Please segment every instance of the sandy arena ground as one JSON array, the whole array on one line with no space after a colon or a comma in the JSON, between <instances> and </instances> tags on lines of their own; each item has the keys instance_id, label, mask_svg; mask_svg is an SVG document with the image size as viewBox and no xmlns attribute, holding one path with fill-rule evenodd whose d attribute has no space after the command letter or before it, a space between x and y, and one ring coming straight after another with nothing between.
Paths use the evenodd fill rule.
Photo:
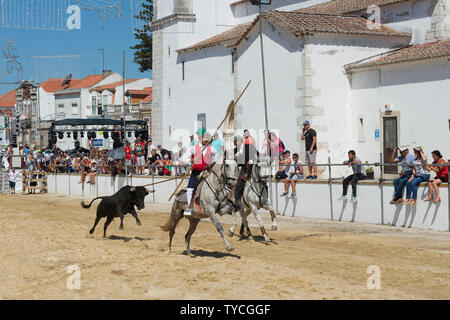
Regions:
<instances>
[{"instance_id":1,"label":"sandy arena ground","mask_svg":"<svg viewBox=\"0 0 450 320\"><path fill-rule=\"evenodd\" d=\"M103 219L92 237L86 236L94 221L96 205L88 211L80 207L80 199L51 195L1 195L0 200L0 242L3 248L0 254L0 299L450 299L450 233L352 223L281 217L279 221L280 231L271 231L267 213L264 218L269 234L278 244L264 245L259 237L255 240L240 240L235 236L230 240L236 251L227 253L217 232L209 222L202 222L191 240L196 258L184 255L184 235L187 230L187 220L182 221L175 236L172 254L167 256L168 235L158 228L168 219L169 205L149 205L140 214L142 226L137 226L133 217L126 215L125 230L120 231L118 218L108 228L109 239L102 240ZM368 275L366 271L369 265L378 265L381 271L381 290L369 290L366 285ZM81 273L81 290L68 290L66 284L69 275L66 268L71 265L79 266ZM260 236L253 217L250 221L253 233ZM222 217L224 227L229 228L230 217Z\"/></svg>"}]
</instances>

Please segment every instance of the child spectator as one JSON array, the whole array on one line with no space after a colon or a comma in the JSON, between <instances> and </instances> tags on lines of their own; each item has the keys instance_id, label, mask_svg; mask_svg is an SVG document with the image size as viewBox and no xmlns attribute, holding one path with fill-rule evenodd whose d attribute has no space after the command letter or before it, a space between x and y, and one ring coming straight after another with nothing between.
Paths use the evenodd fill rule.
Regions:
<instances>
[{"instance_id":1,"label":"child spectator","mask_svg":"<svg viewBox=\"0 0 450 320\"><path fill-rule=\"evenodd\" d=\"M427 159L423 152L421 148L415 148L414 151L415 158L413 162L415 165L413 168L411 177L409 179L407 184L406 195L406 199L405 204L412 206L415 206L417 201L417 195L418 187L421 182L425 182L429 181L430 175L425 166Z\"/></svg>"},{"instance_id":2,"label":"child spectator","mask_svg":"<svg viewBox=\"0 0 450 320\"><path fill-rule=\"evenodd\" d=\"M9 185L11 189L11 194L15 194L15 188L17 180L18 174L18 173L14 171L16 170L13 168L12 167L9 173Z\"/></svg>"},{"instance_id":3,"label":"child spectator","mask_svg":"<svg viewBox=\"0 0 450 320\"><path fill-rule=\"evenodd\" d=\"M449 171L448 166L434 166L427 164L426 167L427 170L436 172L436 177L428 181L428 185L429 195L424 201L430 201L437 202L441 201L439 190L439 185L444 182L448 182L448 175ZM431 164L445 164L447 163L443 158L442 154L438 150L432 151L433 163ZM437 195L434 201L433 199L433 189Z\"/></svg>"},{"instance_id":4,"label":"child spectator","mask_svg":"<svg viewBox=\"0 0 450 320\"><path fill-rule=\"evenodd\" d=\"M288 167L287 177L284 182L285 186L285 192L280 196L287 196L289 189L289 185L293 186L292 187L292 191L291 198L296 198L296 181L300 179L303 179L303 168L299 159L298 153L294 153L292 159L291 165L289 166ZM287 153L290 151L286 151Z\"/></svg>"},{"instance_id":5,"label":"child spectator","mask_svg":"<svg viewBox=\"0 0 450 320\"><path fill-rule=\"evenodd\" d=\"M348 153L348 160L343 162L344 164L352 167L353 174L347 177L343 181L343 195L337 200L344 200L348 199L347 193L349 182L352 186L352 196L350 202L353 203L357 202L357 181L366 179L365 168L361 163L362 163L360 159L356 156L355 150L350 150Z\"/></svg>"}]
</instances>

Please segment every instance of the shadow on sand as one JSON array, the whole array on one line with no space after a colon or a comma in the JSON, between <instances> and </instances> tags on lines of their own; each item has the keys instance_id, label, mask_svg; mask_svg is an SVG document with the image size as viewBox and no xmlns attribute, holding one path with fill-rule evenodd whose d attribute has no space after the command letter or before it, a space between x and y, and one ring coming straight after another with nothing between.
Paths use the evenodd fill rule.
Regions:
<instances>
[{"instance_id":1,"label":"shadow on sand","mask_svg":"<svg viewBox=\"0 0 450 320\"><path fill-rule=\"evenodd\" d=\"M131 240L148 241L152 240L152 238L148 238L134 237L134 238L122 236L111 235L107 237L110 240L121 240L125 242L129 242Z\"/></svg>"},{"instance_id":2,"label":"shadow on sand","mask_svg":"<svg viewBox=\"0 0 450 320\"><path fill-rule=\"evenodd\" d=\"M193 256L193 258L200 257L208 257L219 258L230 257L234 258L241 259L241 256L234 254L225 252L221 252L215 251L213 252L201 250L191 250L191 252ZM187 250L184 250L182 254L187 255Z\"/></svg>"}]
</instances>

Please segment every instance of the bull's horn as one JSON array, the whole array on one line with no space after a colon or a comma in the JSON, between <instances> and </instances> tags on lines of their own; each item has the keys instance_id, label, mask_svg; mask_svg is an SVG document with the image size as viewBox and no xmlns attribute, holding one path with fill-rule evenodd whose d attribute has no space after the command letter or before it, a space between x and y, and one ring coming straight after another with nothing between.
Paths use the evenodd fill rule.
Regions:
<instances>
[{"instance_id":1,"label":"bull's horn","mask_svg":"<svg viewBox=\"0 0 450 320\"><path fill-rule=\"evenodd\" d=\"M149 193L153 193L156 191L146 188L146 191Z\"/></svg>"},{"instance_id":2,"label":"bull's horn","mask_svg":"<svg viewBox=\"0 0 450 320\"><path fill-rule=\"evenodd\" d=\"M136 190L135 186L134 188L133 186L130 190L130 192L135 192Z\"/></svg>"}]
</instances>

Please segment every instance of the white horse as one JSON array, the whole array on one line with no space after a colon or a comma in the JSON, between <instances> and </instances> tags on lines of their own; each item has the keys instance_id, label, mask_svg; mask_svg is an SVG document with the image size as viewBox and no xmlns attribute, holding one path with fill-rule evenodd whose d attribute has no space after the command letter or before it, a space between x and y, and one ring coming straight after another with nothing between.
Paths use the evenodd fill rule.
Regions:
<instances>
[{"instance_id":1,"label":"white horse","mask_svg":"<svg viewBox=\"0 0 450 320\"><path fill-rule=\"evenodd\" d=\"M276 214L268 201L268 186L267 184L271 176L271 169L268 157L260 157L257 164L253 166L250 178L244 189L242 197L243 207L240 211L242 223L239 235L244 236L244 228L247 232L247 236L252 236L248 224L247 217L253 212L264 237L266 244L272 242L266 231L261 218L258 212L261 208L268 210L270 212L272 221L272 230L277 230ZM237 223L237 218L236 211L233 209L233 214L232 225L228 231L228 236L233 236Z\"/></svg>"},{"instance_id":2,"label":"white horse","mask_svg":"<svg viewBox=\"0 0 450 320\"><path fill-rule=\"evenodd\" d=\"M203 184L198 187L202 189L198 203L195 203L192 215L186 217L190 223L189 229L185 236L187 254L191 255L190 244L190 240L192 235L195 231L200 220L204 218L209 218L212 222L221 236L227 250L232 251L234 249L225 237L222 227L218 219L216 214L223 215L232 211L232 205L228 199L228 194L235 184L237 176L237 165L235 160L228 159L222 164L215 164L210 171ZM175 200L172 206L171 215L165 225L160 227L164 231L169 232L169 254L171 251L172 241L177 224L184 216L183 212L187 207L187 203ZM181 191L177 197L181 194L186 191Z\"/></svg>"}]
</instances>

